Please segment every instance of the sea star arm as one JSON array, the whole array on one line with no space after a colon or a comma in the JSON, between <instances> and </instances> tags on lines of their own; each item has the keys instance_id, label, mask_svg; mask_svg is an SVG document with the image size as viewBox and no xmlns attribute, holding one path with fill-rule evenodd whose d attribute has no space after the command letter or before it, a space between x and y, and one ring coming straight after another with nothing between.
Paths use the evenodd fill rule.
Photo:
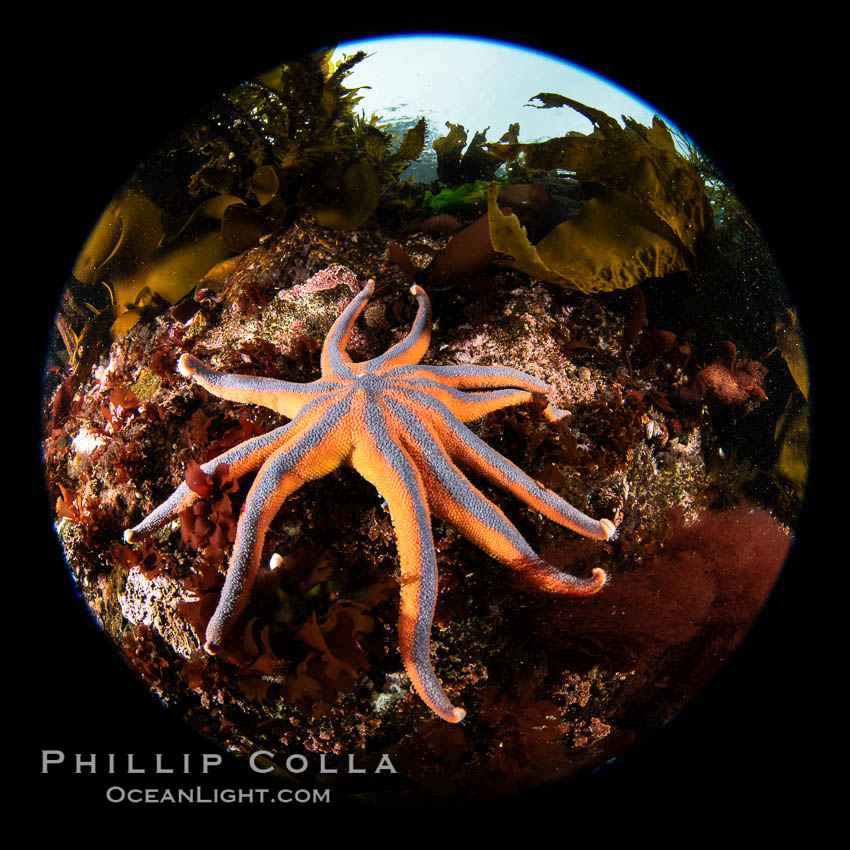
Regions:
<instances>
[{"instance_id":1,"label":"sea star arm","mask_svg":"<svg viewBox=\"0 0 850 850\"><path fill-rule=\"evenodd\" d=\"M543 381L516 369L502 366L484 366L468 364L462 365L417 365L396 367L386 374L386 377L405 381L422 380L437 381L443 385L460 389L485 389L508 388L522 389L538 395L547 395L552 391L552 387Z\"/></svg>"},{"instance_id":2,"label":"sea star arm","mask_svg":"<svg viewBox=\"0 0 850 850\"><path fill-rule=\"evenodd\" d=\"M323 379L336 380L354 378L358 370L346 350L347 342L354 324L374 291L374 280L369 280L333 323L323 345L321 356L321 371Z\"/></svg>"},{"instance_id":3,"label":"sea star arm","mask_svg":"<svg viewBox=\"0 0 850 850\"><path fill-rule=\"evenodd\" d=\"M228 401L257 404L267 407L289 418L295 418L305 405L327 393L342 389L342 385L334 381L320 380L305 384L288 382L264 377L242 376L218 372L209 368L197 358L188 354L183 354L178 363L178 369L182 375L190 378L209 392Z\"/></svg>"},{"instance_id":4,"label":"sea star arm","mask_svg":"<svg viewBox=\"0 0 850 850\"><path fill-rule=\"evenodd\" d=\"M454 461L477 472L497 486L506 490L552 520L582 535L601 540L608 540L614 535L616 528L615 523L607 519L597 520L587 516L550 490L542 486L455 419L447 408L438 401L420 393L411 393L433 417L447 450Z\"/></svg>"},{"instance_id":5,"label":"sea star arm","mask_svg":"<svg viewBox=\"0 0 850 850\"><path fill-rule=\"evenodd\" d=\"M237 478L260 467L272 452L286 441L292 422L282 427L268 433L246 441L200 466L201 470L209 476L222 464L226 464L232 477ZM123 532L126 542L132 543L162 527L199 499L200 495L189 488L188 484L184 480L171 496L136 526Z\"/></svg>"},{"instance_id":6,"label":"sea star arm","mask_svg":"<svg viewBox=\"0 0 850 850\"><path fill-rule=\"evenodd\" d=\"M354 364L345 349L353 326L374 291L374 281L370 280L334 322L323 347L321 362L322 375L326 378L350 378L364 370L363 364ZM430 301L421 286L413 285L410 291L416 296L418 303L418 312L411 329L405 338L378 357L369 361L369 372L380 374L399 365L416 363L424 354L430 344L431 326Z\"/></svg>"},{"instance_id":7,"label":"sea star arm","mask_svg":"<svg viewBox=\"0 0 850 850\"><path fill-rule=\"evenodd\" d=\"M448 522L489 555L511 567L542 589L569 595L589 595L597 592L605 583L606 573L596 568L591 579L584 579L560 572L538 556L503 512L470 483L449 458L431 421L422 418L406 404L393 400L388 403L389 412L397 421L406 447L423 473L431 511Z\"/></svg>"},{"instance_id":8,"label":"sea star arm","mask_svg":"<svg viewBox=\"0 0 850 850\"><path fill-rule=\"evenodd\" d=\"M212 654L218 649L246 606L253 586L269 524L287 497L307 481L324 476L344 462L349 448L344 432L335 430L348 410L349 399L327 400L315 404L291 425L295 426L294 432L285 445L278 449L264 462L246 498L245 505L239 520L236 537L223 588L215 611L207 627L205 648Z\"/></svg>"},{"instance_id":9,"label":"sea star arm","mask_svg":"<svg viewBox=\"0 0 850 850\"><path fill-rule=\"evenodd\" d=\"M430 343L431 333L431 312L430 301L424 290L419 285L412 285L409 291L416 297L418 304L417 314L409 332L404 339L370 362L370 370L377 374L382 375L391 370L400 366L417 363L424 355Z\"/></svg>"},{"instance_id":10,"label":"sea star arm","mask_svg":"<svg viewBox=\"0 0 850 850\"><path fill-rule=\"evenodd\" d=\"M430 658L430 637L437 592L437 568L428 505L421 477L411 459L389 432L386 421L377 404L362 408L361 415L367 439L360 442L352 456L352 464L363 477L373 483L386 501L392 517L401 568L401 595L399 629L399 641L402 660L415 689L426 704L442 719L455 723L465 718L465 711L454 706L442 688L432 668Z\"/></svg>"},{"instance_id":11,"label":"sea star arm","mask_svg":"<svg viewBox=\"0 0 850 850\"><path fill-rule=\"evenodd\" d=\"M471 393L449 387L436 381L424 379L414 379L409 381L399 382L398 390L421 390L442 402L457 418L464 422L480 418L491 412L509 406L525 404L534 398L533 394L525 390L508 389Z\"/></svg>"},{"instance_id":12,"label":"sea star arm","mask_svg":"<svg viewBox=\"0 0 850 850\"><path fill-rule=\"evenodd\" d=\"M500 366L467 365L427 366L416 365L399 367L388 373L388 377L413 385L418 382L433 381L442 386L462 390L482 389L502 387L525 391L534 396L547 397L552 391L552 387L542 381L516 369ZM565 417L566 412L548 403L543 412L548 421L556 422ZM458 417L465 421L470 421L473 417Z\"/></svg>"}]
</instances>

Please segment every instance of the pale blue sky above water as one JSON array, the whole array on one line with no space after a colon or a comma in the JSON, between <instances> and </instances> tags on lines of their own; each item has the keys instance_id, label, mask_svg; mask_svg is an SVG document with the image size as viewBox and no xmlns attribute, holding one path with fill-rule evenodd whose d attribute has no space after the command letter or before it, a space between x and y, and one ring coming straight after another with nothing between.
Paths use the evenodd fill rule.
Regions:
<instances>
[{"instance_id":1,"label":"pale blue sky above water","mask_svg":"<svg viewBox=\"0 0 850 850\"><path fill-rule=\"evenodd\" d=\"M512 123L520 122L519 141L531 142L563 135L570 130L589 133L593 128L586 118L568 107L541 109L526 105L538 92L556 92L594 107L618 119L624 114L650 127L656 110L633 94L589 70L535 50L500 42L444 35L422 36L417 35L348 42L338 46L334 59L362 50L370 55L357 65L345 83L351 87L368 86L357 93L363 98L357 106L368 116L375 112L390 124L407 127L424 115L428 123L428 140L446 134L445 121L462 124L471 138L475 132L489 127L487 141L497 141ZM660 115L673 130L675 126L664 115Z\"/></svg>"}]
</instances>

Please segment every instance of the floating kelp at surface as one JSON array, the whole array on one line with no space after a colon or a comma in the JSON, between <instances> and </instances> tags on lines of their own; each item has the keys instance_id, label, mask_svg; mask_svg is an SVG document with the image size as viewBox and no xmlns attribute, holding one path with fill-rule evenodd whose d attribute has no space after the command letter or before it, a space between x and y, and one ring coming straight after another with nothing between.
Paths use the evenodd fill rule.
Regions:
<instances>
[{"instance_id":1,"label":"floating kelp at surface","mask_svg":"<svg viewBox=\"0 0 850 850\"><path fill-rule=\"evenodd\" d=\"M373 116L369 124L361 123L370 139L361 156L346 166L333 162L324 169L314 185L301 194L308 208L322 226L345 230L354 229L364 222L376 209L382 188L390 178L397 177L410 161L418 157L424 145L425 123L423 118L406 133L395 152L390 154L391 137L380 130L375 123L377 117Z\"/></svg>"},{"instance_id":2,"label":"floating kelp at surface","mask_svg":"<svg viewBox=\"0 0 850 850\"><path fill-rule=\"evenodd\" d=\"M666 125L658 116L654 116L652 128L648 128L631 118L623 116L624 127L603 112L561 95L542 93L531 99L543 102L539 108L568 106L584 115L595 125L590 136L575 132L545 142L528 144L487 144L488 151L511 163L521 154L526 169L561 169L574 172L580 181L599 184L607 189L624 192L644 204L673 231L686 249L692 253L696 251L700 237L711 232L712 211L706 195L703 180L692 166L676 149L673 137Z\"/></svg>"},{"instance_id":3,"label":"floating kelp at surface","mask_svg":"<svg viewBox=\"0 0 850 850\"><path fill-rule=\"evenodd\" d=\"M382 188L421 154L425 139L424 118L407 131L398 144L374 114L369 119L354 112L358 100L357 90L343 85L354 66L367 57L361 50L333 66L330 49L300 59L287 62L232 91L211 109L203 136L196 134L191 138L193 152L204 155L206 161L195 176L196 184L224 192L243 193L246 176L253 167L271 167L276 171L281 198L288 203L297 202L305 206L323 226L353 230L375 211Z\"/></svg>"},{"instance_id":4,"label":"floating kelp at surface","mask_svg":"<svg viewBox=\"0 0 850 850\"><path fill-rule=\"evenodd\" d=\"M580 181L601 186L606 191L588 201L577 217L562 223L534 246L515 217L500 215L492 188L489 203L493 248L512 257L506 264L546 281L586 292L608 291L628 288L646 279L690 269L702 241L712 233L712 215L702 178L678 152L667 126L656 116L650 129L624 116L625 128L601 111L559 95L542 93L531 99L542 100L542 108L569 106L592 120L595 129L590 136L576 132L540 143L488 143L487 149L510 165L518 162L525 171L560 169L573 172Z\"/></svg>"},{"instance_id":5,"label":"floating kelp at surface","mask_svg":"<svg viewBox=\"0 0 850 850\"><path fill-rule=\"evenodd\" d=\"M476 132L467 147L467 131L462 125L446 122L449 132L446 136L435 139L432 146L437 155L437 174L440 182L451 185L493 180L496 171L502 164L502 159L485 149L487 129ZM519 123L511 125L499 141L505 143L516 143L519 131Z\"/></svg>"}]
</instances>

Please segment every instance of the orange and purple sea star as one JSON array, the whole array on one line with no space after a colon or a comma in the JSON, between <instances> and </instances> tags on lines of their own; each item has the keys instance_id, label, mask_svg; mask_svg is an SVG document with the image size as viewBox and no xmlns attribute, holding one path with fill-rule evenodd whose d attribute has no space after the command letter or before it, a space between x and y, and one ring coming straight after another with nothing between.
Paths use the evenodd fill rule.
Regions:
<instances>
[{"instance_id":1,"label":"orange and purple sea star","mask_svg":"<svg viewBox=\"0 0 850 850\"><path fill-rule=\"evenodd\" d=\"M615 522L590 518L532 479L462 424L506 406L522 404L552 391L544 382L517 370L500 366L418 366L430 343L431 303L421 286L410 287L418 302L418 313L408 335L381 356L355 364L344 350L353 326L375 289L370 280L332 325L321 354L321 378L308 384L217 373L189 354L182 354L177 369L213 394L229 401L264 405L291 419L287 425L245 442L201 466L207 475L226 463L233 478L260 469L246 499L220 599L206 630L206 650L216 652L248 603L269 525L285 499L307 481L325 476L340 465L350 465L375 486L388 504L396 536L402 576L399 635L402 660L418 694L437 715L450 722L462 721L466 711L453 705L434 673L430 659L431 629L437 593L437 569L430 514L444 519L491 556L513 568L540 589L580 597L596 593L606 581L606 572L597 568L588 580L565 574L540 559L505 515L462 475L457 464L470 468L554 521L588 537L607 541L615 533ZM130 543L164 525L200 497L184 483L140 524L124 533ZM546 407L549 418L558 418L554 408Z\"/></svg>"}]
</instances>

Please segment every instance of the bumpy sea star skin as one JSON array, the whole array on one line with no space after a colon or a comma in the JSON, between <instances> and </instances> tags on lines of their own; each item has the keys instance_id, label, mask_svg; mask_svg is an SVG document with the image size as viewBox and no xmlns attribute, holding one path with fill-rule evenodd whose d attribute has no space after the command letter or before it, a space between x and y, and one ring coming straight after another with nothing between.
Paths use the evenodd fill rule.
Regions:
<instances>
[{"instance_id":1,"label":"bumpy sea star skin","mask_svg":"<svg viewBox=\"0 0 850 850\"><path fill-rule=\"evenodd\" d=\"M292 419L286 426L245 442L201 466L207 475L226 463L233 478L260 469L246 499L220 600L206 631L206 650L214 654L238 619L249 599L268 526L285 499L307 481L322 477L341 465L350 465L377 488L389 506L397 541L402 576L399 638L402 660L418 694L437 715L451 723L464 719L465 711L452 705L430 663L430 637L437 592L437 568L429 514L444 519L491 556L513 568L540 589L580 597L596 593L606 581L605 571L596 568L589 580L566 575L540 559L500 509L469 482L455 464L470 468L558 523L588 537L607 541L615 532L614 521L591 519L527 475L461 424L503 407L521 404L551 391L548 385L520 371L500 366L417 366L429 346L431 329L430 301L421 286L410 287L419 307L410 333L381 356L354 364L344 349L353 326L375 289L371 279L335 321L322 349L320 380L305 384L216 373L190 354L182 354L177 369L213 394L229 401L264 405ZM184 483L140 524L124 533L130 543L164 525L200 497ZM548 407L549 418L557 418L557 411Z\"/></svg>"}]
</instances>

